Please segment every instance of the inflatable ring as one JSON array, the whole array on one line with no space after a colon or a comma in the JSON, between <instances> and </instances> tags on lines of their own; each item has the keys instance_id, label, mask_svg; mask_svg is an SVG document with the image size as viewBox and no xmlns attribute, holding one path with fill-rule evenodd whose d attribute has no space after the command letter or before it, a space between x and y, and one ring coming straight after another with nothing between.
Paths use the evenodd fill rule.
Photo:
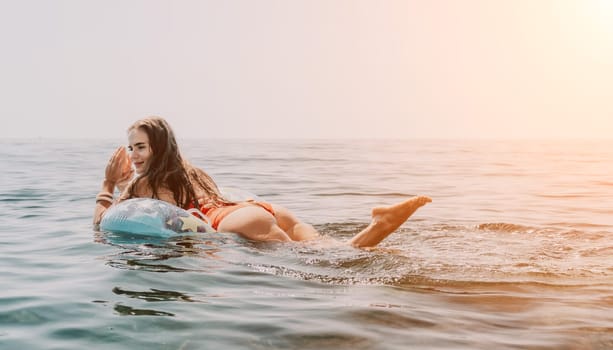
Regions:
<instances>
[{"instance_id":1,"label":"inflatable ring","mask_svg":"<svg viewBox=\"0 0 613 350\"><path fill-rule=\"evenodd\" d=\"M100 230L113 233L124 233L159 237L160 238L167 238L178 235L191 234L201 232L216 232L208 223L185 210L163 201L149 198L136 198L123 201L108 208L103 217L100 223ZM202 219L207 219L203 215Z\"/></svg>"}]
</instances>

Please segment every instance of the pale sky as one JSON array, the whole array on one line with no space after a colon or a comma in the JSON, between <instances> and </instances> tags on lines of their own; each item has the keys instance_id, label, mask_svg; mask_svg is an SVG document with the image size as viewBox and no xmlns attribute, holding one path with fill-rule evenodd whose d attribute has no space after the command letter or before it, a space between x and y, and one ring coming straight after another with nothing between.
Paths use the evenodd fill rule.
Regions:
<instances>
[{"instance_id":1,"label":"pale sky","mask_svg":"<svg viewBox=\"0 0 613 350\"><path fill-rule=\"evenodd\" d=\"M613 0L220 0L216 1L110 0L99 1L0 0L0 137L69 137L122 138L131 122L151 114L166 117L180 137L317 138L613 138Z\"/></svg>"}]
</instances>

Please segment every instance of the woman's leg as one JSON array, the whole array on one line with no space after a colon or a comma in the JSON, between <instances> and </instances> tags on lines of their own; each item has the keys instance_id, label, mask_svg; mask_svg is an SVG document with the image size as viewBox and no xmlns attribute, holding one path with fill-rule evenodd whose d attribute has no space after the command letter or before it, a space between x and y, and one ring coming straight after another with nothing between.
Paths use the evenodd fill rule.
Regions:
<instances>
[{"instance_id":1,"label":"woman's leg","mask_svg":"<svg viewBox=\"0 0 613 350\"><path fill-rule=\"evenodd\" d=\"M314 227L301 221L287 209L281 206L273 204L274 216L279 227L288 234L291 239L295 241L305 241L320 238L321 236L314 228Z\"/></svg>"},{"instance_id":2,"label":"woman's leg","mask_svg":"<svg viewBox=\"0 0 613 350\"><path fill-rule=\"evenodd\" d=\"M401 225L420 207L432 201L428 196L417 196L391 206L383 207L375 207L372 211L372 219L370 225L347 242L355 247L371 247L375 246L384 239Z\"/></svg>"},{"instance_id":3,"label":"woman's leg","mask_svg":"<svg viewBox=\"0 0 613 350\"><path fill-rule=\"evenodd\" d=\"M262 207L254 205L250 205L239 208L231 213L221 221L218 227L218 232L232 232L237 233L251 240L264 241L279 241L284 242L292 240L285 231L280 228L275 217Z\"/></svg>"},{"instance_id":4,"label":"woman's leg","mask_svg":"<svg viewBox=\"0 0 613 350\"><path fill-rule=\"evenodd\" d=\"M261 241L299 241L316 239L322 236L310 225L301 222L288 210L280 206L274 205L275 217L260 206L253 205L237 209L222 220L218 228L219 232L234 232L240 234L249 239ZM372 211L372 219L370 225L347 242L354 247L372 247L378 244L407 220L420 207L432 201L428 196L417 196L391 206L381 207L375 207Z\"/></svg>"},{"instance_id":5,"label":"woman's leg","mask_svg":"<svg viewBox=\"0 0 613 350\"><path fill-rule=\"evenodd\" d=\"M356 247L371 247L375 246L397 229L401 225L419 208L427 203L431 202L431 198L424 196L417 196L391 206L381 207L375 207L372 211L372 220L368 227L363 230L347 242ZM299 220L288 210L280 206L273 205L278 226L285 231L290 238L295 241L314 240L322 236L310 225L304 223Z\"/></svg>"}]
</instances>

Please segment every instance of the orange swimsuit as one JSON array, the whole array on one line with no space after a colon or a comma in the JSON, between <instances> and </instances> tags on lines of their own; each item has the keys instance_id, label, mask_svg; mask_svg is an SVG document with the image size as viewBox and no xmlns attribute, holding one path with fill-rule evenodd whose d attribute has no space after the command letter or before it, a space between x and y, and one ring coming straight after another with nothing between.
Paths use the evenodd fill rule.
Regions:
<instances>
[{"instance_id":1,"label":"orange swimsuit","mask_svg":"<svg viewBox=\"0 0 613 350\"><path fill-rule=\"evenodd\" d=\"M257 202L253 200L249 200L231 205L227 205L219 207L207 207L204 205L200 206L199 210L205 215L209 218L211 226L217 231L219 225L222 221L224 219L233 212L241 208L249 206L254 205L260 206L274 216L275 214L271 204L264 202ZM194 208L193 203L189 208Z\"/></svg>"}]
</instances>

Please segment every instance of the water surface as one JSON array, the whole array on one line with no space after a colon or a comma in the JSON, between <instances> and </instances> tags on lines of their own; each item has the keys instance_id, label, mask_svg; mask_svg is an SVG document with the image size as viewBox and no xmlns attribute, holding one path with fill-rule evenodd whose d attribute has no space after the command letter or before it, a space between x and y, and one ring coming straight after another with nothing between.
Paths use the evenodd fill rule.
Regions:
<instances>
[{"instance_id":1,"label":"water surface","mask_svg":"<svg viewBox=\"0 0 613 350\"><path fill-rule=\"evenodd\" d=\"M434 200L374 250L359 250L339 244L265 243L250 242L232 234L216 234L155 241L94 231L91 225L93 204L108 156L121 140L0 140L0 160L3 170L0 186L0 281L0 349L180 349L225 348L241 349L332 348L371 349L613 349L613 146L612 141L536 141L354 140L338 141L186 140L181 144L189 160L208 171L221 186L241 188L289 208L332 239L344 241L367 225L371 206L391 203L416 194L429 194Z\"/></svg>"}]
</instances>

